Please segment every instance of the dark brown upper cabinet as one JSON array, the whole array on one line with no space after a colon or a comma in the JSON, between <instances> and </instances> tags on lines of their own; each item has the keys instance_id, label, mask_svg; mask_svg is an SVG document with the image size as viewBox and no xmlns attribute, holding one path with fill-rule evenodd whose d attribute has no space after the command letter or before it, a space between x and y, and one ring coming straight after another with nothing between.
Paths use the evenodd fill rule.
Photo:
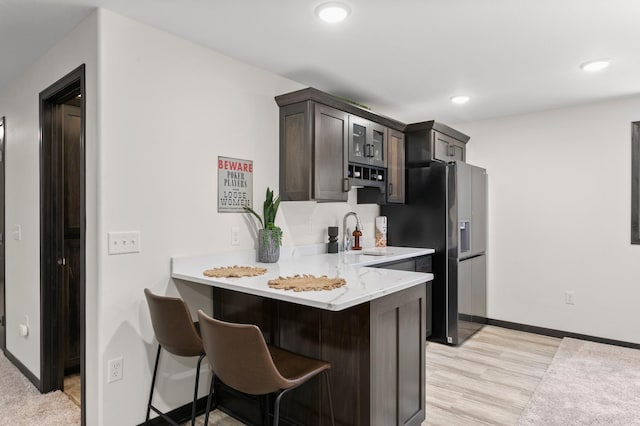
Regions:
<instances>
[{"instance_id":1,"label":"dark brown upper cabinet","mask_svg":"<svg viewBox=\"0 0 640 426\"><path fill-rule=\"evenodd\" d=\"M454 161L459 161L464 162L466 157L465 148L465 143L464 143L432 129L431 136L433 143L433 159L445 162Z\"/></svg>"},{"instance_id":2,"label":"dark brown upper cabinet","mask_svg":"<svg viewBox=\"0 0 640 426\"><path fill-rule=\"evenodd\" d=\"M280 197L285 201L315 200L320 201L346 201L349 188L347 176L347 158L348 140L347 136L348 113L311 101L305 101L285 106L280 108Z\"/></svg>"},{"instance_id":3,"label":"dark brown upper cabinet","mask_svg":"<svg viewBox=\"0 0 640 426\"><path fill-rule=\"evenodd\" d=\"M404 124L315 89L309 88L278 96L275 99L280 108L280 195L284 201L314 200L319 201L346 201L350 186L372 187L379 189L378 193L384 195L387 185L387 139L389 130L403 132ZM401 190L395 182L395 190Z\"/></svg>"},{"instance_id":4,"label":"dark brown upper cabinet","mask_svg":"<svg viewBox=\"0 0 640 426\"><path fill-rule=\"evenodd\" d=\"M407 165L419 165L428 163L432 161L448 162L455 161L466 162L466 144L470 138L462 133L443 124L433 121L427 121L418 123L410 124L405 129L406 140L407 160Z\"/></svg>"},{"instance_id":5,"label":"dark brown upper cabinet","mask_svg":"<svg viewBox=\"0 0 640 426\"><path fill-rule=\"evenodd\" d=\"M386 199L387 203L405 203L405 138L403 133L389 128L387 131L387 184Z\"/></svg>"}]
</instances>

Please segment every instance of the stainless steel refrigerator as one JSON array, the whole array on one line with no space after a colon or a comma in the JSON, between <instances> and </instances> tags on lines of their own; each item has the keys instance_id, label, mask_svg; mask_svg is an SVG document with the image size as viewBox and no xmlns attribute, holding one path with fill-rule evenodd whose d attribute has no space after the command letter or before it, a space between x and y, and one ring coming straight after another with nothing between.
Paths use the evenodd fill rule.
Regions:
<instances>
[{"instance_id":1,"label":"stainless steel refrigerator","mask_svg":"<svg viewBox=\"0 0 640 426\"><path fill-rule=\"evenodd\" d=\"M461 343L482 327L486 320L486 271L487 215L487 174L485 169L461 162L443 163L432 162L428 167L416 167L407 169L406 192L406 203L402 205L383 205L382 214L388 217L388 244L398 246L430 247L435 249L429 271L435 275L432 285L432 321L433 333L429 339L456 345Z\"/></svg>"}]
</instances>

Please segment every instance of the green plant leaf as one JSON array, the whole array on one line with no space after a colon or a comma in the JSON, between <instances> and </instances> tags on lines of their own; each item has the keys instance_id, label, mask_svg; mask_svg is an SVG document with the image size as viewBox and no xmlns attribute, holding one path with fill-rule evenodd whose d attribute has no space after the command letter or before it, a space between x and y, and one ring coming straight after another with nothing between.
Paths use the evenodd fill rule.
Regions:
<instances>
[{"instance_id":1,"label":"green plant leaf","mask_svg":"<svg viewBox=\"0 0 640 426\"><path fill-rule=\"evenodd\" d=\"M265 200L263 204L263 219L252 209L248 207L244 207L245 212L253 214L259 221L263 229L276 231L279 241L281 241L282 234L282 230L275 225L275 221L278 209L282 198L278 195L274 201L274 192L267 187L266 191Z\"/></svg>"},{"instance_id":2,"label":"green plant leaf","mask_svg":"<svg viewBox=\"0 0 640 426\"><path fill-rule=\"evenodd\" d=\"M265 226L262 219L260 217L254 210L249 207L244 207L244 210L249 213L253 214L259 221L263 229Z\"/></svg>"},{"instance_id":3,"label":"green plant leaf","mask_svg":"<svg viewBox=\"0 0 640 426\"><path fill-rule=\"evenodd\" d=\"M271 219L270 221L271 215L271 209L273 202L273 191L271 191L268 186L266 190L265 200L263 204L263 216L265 224L265 225L271 222L273 221Z\"/></svg>"},{"instance_id":4,"label":"green plant leaf","mask_svg":"<svg viewBox=\"0 0 640 426\"><path fill-rule=\"evenodd\" d=\"M278 196L273 204L273 208L272 219L273 223L275 223L275 220L280 203L281 199L280 196Z\"/></svg>"}]
</instances>

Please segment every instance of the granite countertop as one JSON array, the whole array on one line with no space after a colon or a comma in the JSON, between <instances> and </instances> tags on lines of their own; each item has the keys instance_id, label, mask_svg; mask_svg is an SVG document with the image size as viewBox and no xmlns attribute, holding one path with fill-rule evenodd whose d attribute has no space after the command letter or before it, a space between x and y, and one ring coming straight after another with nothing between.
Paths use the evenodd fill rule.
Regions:
<instances>
[{"instance_id":1,"label":"granite countertop","mask_svg":"<svg viewBox=\"0 0 640 426\"><path fill-rule=\"evenodd\" d=\"M303 251L284 250L278 263L268 264L256 262L254 251L235 252L193 257L172 257L172 278L178 279L318 308L335 311L342 310L432 280L434 274L394 270L371 267L376 265L405 260L434 253L433 249L398 247L388 247L384 249L371 249L360 252L353 251L334 254L323 253L313 254L299 254ZM269 288L268 280L296 275L309 274L317 276L340 277L346 280L346 286L331 290L295 292ZM235 265L267 268L267 274L255 277L233 278L210 278L203 275L204 270ZM375 255L365 254L371 251L380 252Z\"/></svg>"}]
</instances>

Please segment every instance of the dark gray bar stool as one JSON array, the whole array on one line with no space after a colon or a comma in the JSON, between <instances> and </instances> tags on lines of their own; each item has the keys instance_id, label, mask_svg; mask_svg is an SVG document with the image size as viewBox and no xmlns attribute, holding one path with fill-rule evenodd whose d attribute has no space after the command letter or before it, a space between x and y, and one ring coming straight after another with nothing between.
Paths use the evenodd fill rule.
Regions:
<instances>
[{"instance_id":1,"label":"dark gray bar stool","mask_svg":"<svg viewBox=\"0 0 640 426\"><path fill-rule=\"evenodd\" d=\"M259 395L277 393L274 409L274 425L278 425L280 400L285 393L301 385L322 372L326 380L331 419L331 423L335 426L329 376L330 363L296 354L273 346L267 345L259 328L251 324L237 324L220 321L210 317L199 309L198 314L202 338L206 354L214 375L212 379L205 417L205 426L208 424L215 379L219 378L224 384L246 394Z\"/></svg>"},{"instance_id":2,"label":"dark gray bar stool","mask_svg":"<svg viewBox=\"0 0 640 426\"><path fill-rule=\"evenodd\" d=\"M174 355L188 357L199 356L197 364L192 409L191 424L195 426L195 418L201 362L205 355L202 340L185 303L182 299L178 298L154 295L149 289L144 289L145 294L149 308L153 329L159 344L156 357L146 417L148 423L151 409L172 425L179 426L178 423L152 405L152 401L160 355L162 348Z\"/></svg>"}]
</instances>

